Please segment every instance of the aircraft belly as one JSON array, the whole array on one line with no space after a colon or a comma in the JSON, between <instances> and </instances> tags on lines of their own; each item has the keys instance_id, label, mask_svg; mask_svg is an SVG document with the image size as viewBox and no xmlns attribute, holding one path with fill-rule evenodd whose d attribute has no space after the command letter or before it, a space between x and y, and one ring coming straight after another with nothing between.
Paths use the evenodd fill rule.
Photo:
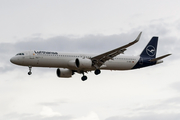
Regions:
<instances>
[{"instance_id":1,"label":"aircraft belly","mask_svg":"<svg viewBox=\"0 0 180 120\"><path fill-rule=\"evenodd\" d=\"M66 67L67 67L67 60L65 59L43 59L39 60L39 64L38 62L39 66L53 67L58 67L56 68L61 67L63 67L61 68Z\"/></svg>"},{"instance_id":2,"label":"aircraft belly","mask_svg":"<svg viewBox=\"0 0 180 120\"><path fill-rule=\"evenodd\" d=\"M58 68L63 67L61 68L65 67L63 68L67 67L68 61L67 59L60 59L56 57L57 58L53 57L55 58L46 57L42 58L28 59L26 61L26 65L30 66L39 67L58 67L56 68L60 67Z\"/></svg>"}]
</instances>

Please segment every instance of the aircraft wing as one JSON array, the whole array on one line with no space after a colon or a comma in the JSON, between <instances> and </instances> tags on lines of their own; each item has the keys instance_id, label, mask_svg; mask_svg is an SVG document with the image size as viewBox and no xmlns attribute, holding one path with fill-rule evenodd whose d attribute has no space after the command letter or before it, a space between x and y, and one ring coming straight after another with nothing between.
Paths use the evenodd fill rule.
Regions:
<instances>
[{"instance_id":1,"label":"aircraft wing","mask_svg":"<svg viewBox=\"0 0 180 120\"><path fill-rule=\"evenodd\" d=\"M101 65L104 65L102 64L106 62L106 61L111 59L120 54L123 54L126 49L127 48L132 45L138 42L142 33L141 31L138 36L134 41L129 43L125 45L115 49L102 54L96 56L91 58L91 59L93 63L93 65L96 69L100 68Z\"/></svg>"}]
</instances>

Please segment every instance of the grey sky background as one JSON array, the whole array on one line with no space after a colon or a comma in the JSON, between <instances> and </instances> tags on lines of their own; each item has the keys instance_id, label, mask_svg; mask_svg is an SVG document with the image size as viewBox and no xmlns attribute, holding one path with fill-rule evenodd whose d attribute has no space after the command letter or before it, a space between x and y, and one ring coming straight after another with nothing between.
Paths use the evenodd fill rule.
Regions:
<instances>
[{"instance_id":1,"label":"grey sky background","mask_svg":"<svg viewBox=\"0 0 180 120\"><path fill-rule=\"evenodd\" d=\"M149 1L145 0L101 0L97 1L87 0L86 1L80 0L68 0L64 1L58 0L15 0L0 0L0 53L1 57L0 62L0 119L5 120L85 120L150 120L154 119L159 120L180 120L180 105L180 88L179 74L180 40L180 22L179 7L180 1L176 0L153 0ZM171 52L173 55L164 59L164 63L159 65L132 71L102 71L102 74L95 76L93 72L87 74L88 79L85 83L80 80L82 75L76 73L71 79L58 78L55 73L57 69L51 68L33 68L31 76L27 76L28 68L14 65L10 63L9 59L19 52L30 50L42 50L67 52L90 53L100 54L107 51L121 46L134 40L141 31L143 32L142 36L139 42L126 50L125 55L138 55L153 36L159 36L158 52L157 57Z\"/></svg>"}]
</instances>

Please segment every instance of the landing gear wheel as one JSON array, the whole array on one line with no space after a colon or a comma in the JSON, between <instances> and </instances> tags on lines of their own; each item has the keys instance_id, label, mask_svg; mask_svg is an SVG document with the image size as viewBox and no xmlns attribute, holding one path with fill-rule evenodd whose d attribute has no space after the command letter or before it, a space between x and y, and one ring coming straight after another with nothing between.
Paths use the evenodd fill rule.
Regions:
<instances>
[{"instance_id":1,"label":"landing gear wheel","mask_svg":"<svg viewBox=\"0 0 180 120\"><path fill-rule=\"evenodd\" d=\"M28 75L31 75L33 73L31 71L32 67L30 66L29 65L29 70Z\"/></svg>"},{"instance_id":2,"label":"landing gear wheel","mask_svg":"<svg viewBox=\"0 0 180 120\"><path fill-rule=\"evenodd\" d=\"M82 76L81 80L83 81L87 80L87 76Z\"/></svg>"},{"instance_id":3,"label":"landing gear wheel","mask_svg":"<svg viewBox=\"0 0 180 120\"><path fill-rule=\"evenodd\" d=\"M96 69L94 73L96 74L94 75L97 75L101 73L102 72L98 69Z\"/></svg>"},{"instance_id":4,"label":"landing gear wheel","mask_svg":"<svg viewBox=\"0 0 180 120\"><path fill-rule=\"evenodd\" d=\"M31 75L32 73L33 72L28 72L28 75Z\"/></svg>"}]
</instances>

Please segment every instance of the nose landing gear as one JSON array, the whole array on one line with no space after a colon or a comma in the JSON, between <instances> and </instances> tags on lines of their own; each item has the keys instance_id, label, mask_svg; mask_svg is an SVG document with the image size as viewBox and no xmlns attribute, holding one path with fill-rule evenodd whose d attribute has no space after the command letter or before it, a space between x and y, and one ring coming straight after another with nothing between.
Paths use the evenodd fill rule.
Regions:
<instances>
[{"instance_id":1,"label":"nose landing gear","mask_svg":"<svg viewBox=\"0 0 180 120\"><path fill-rule=\"evenodd\" d=\"M32 67L30 66L29 65L29 70L28 75L31 75L33 73L31 71Z\"/></svg>"}]
</instances>

